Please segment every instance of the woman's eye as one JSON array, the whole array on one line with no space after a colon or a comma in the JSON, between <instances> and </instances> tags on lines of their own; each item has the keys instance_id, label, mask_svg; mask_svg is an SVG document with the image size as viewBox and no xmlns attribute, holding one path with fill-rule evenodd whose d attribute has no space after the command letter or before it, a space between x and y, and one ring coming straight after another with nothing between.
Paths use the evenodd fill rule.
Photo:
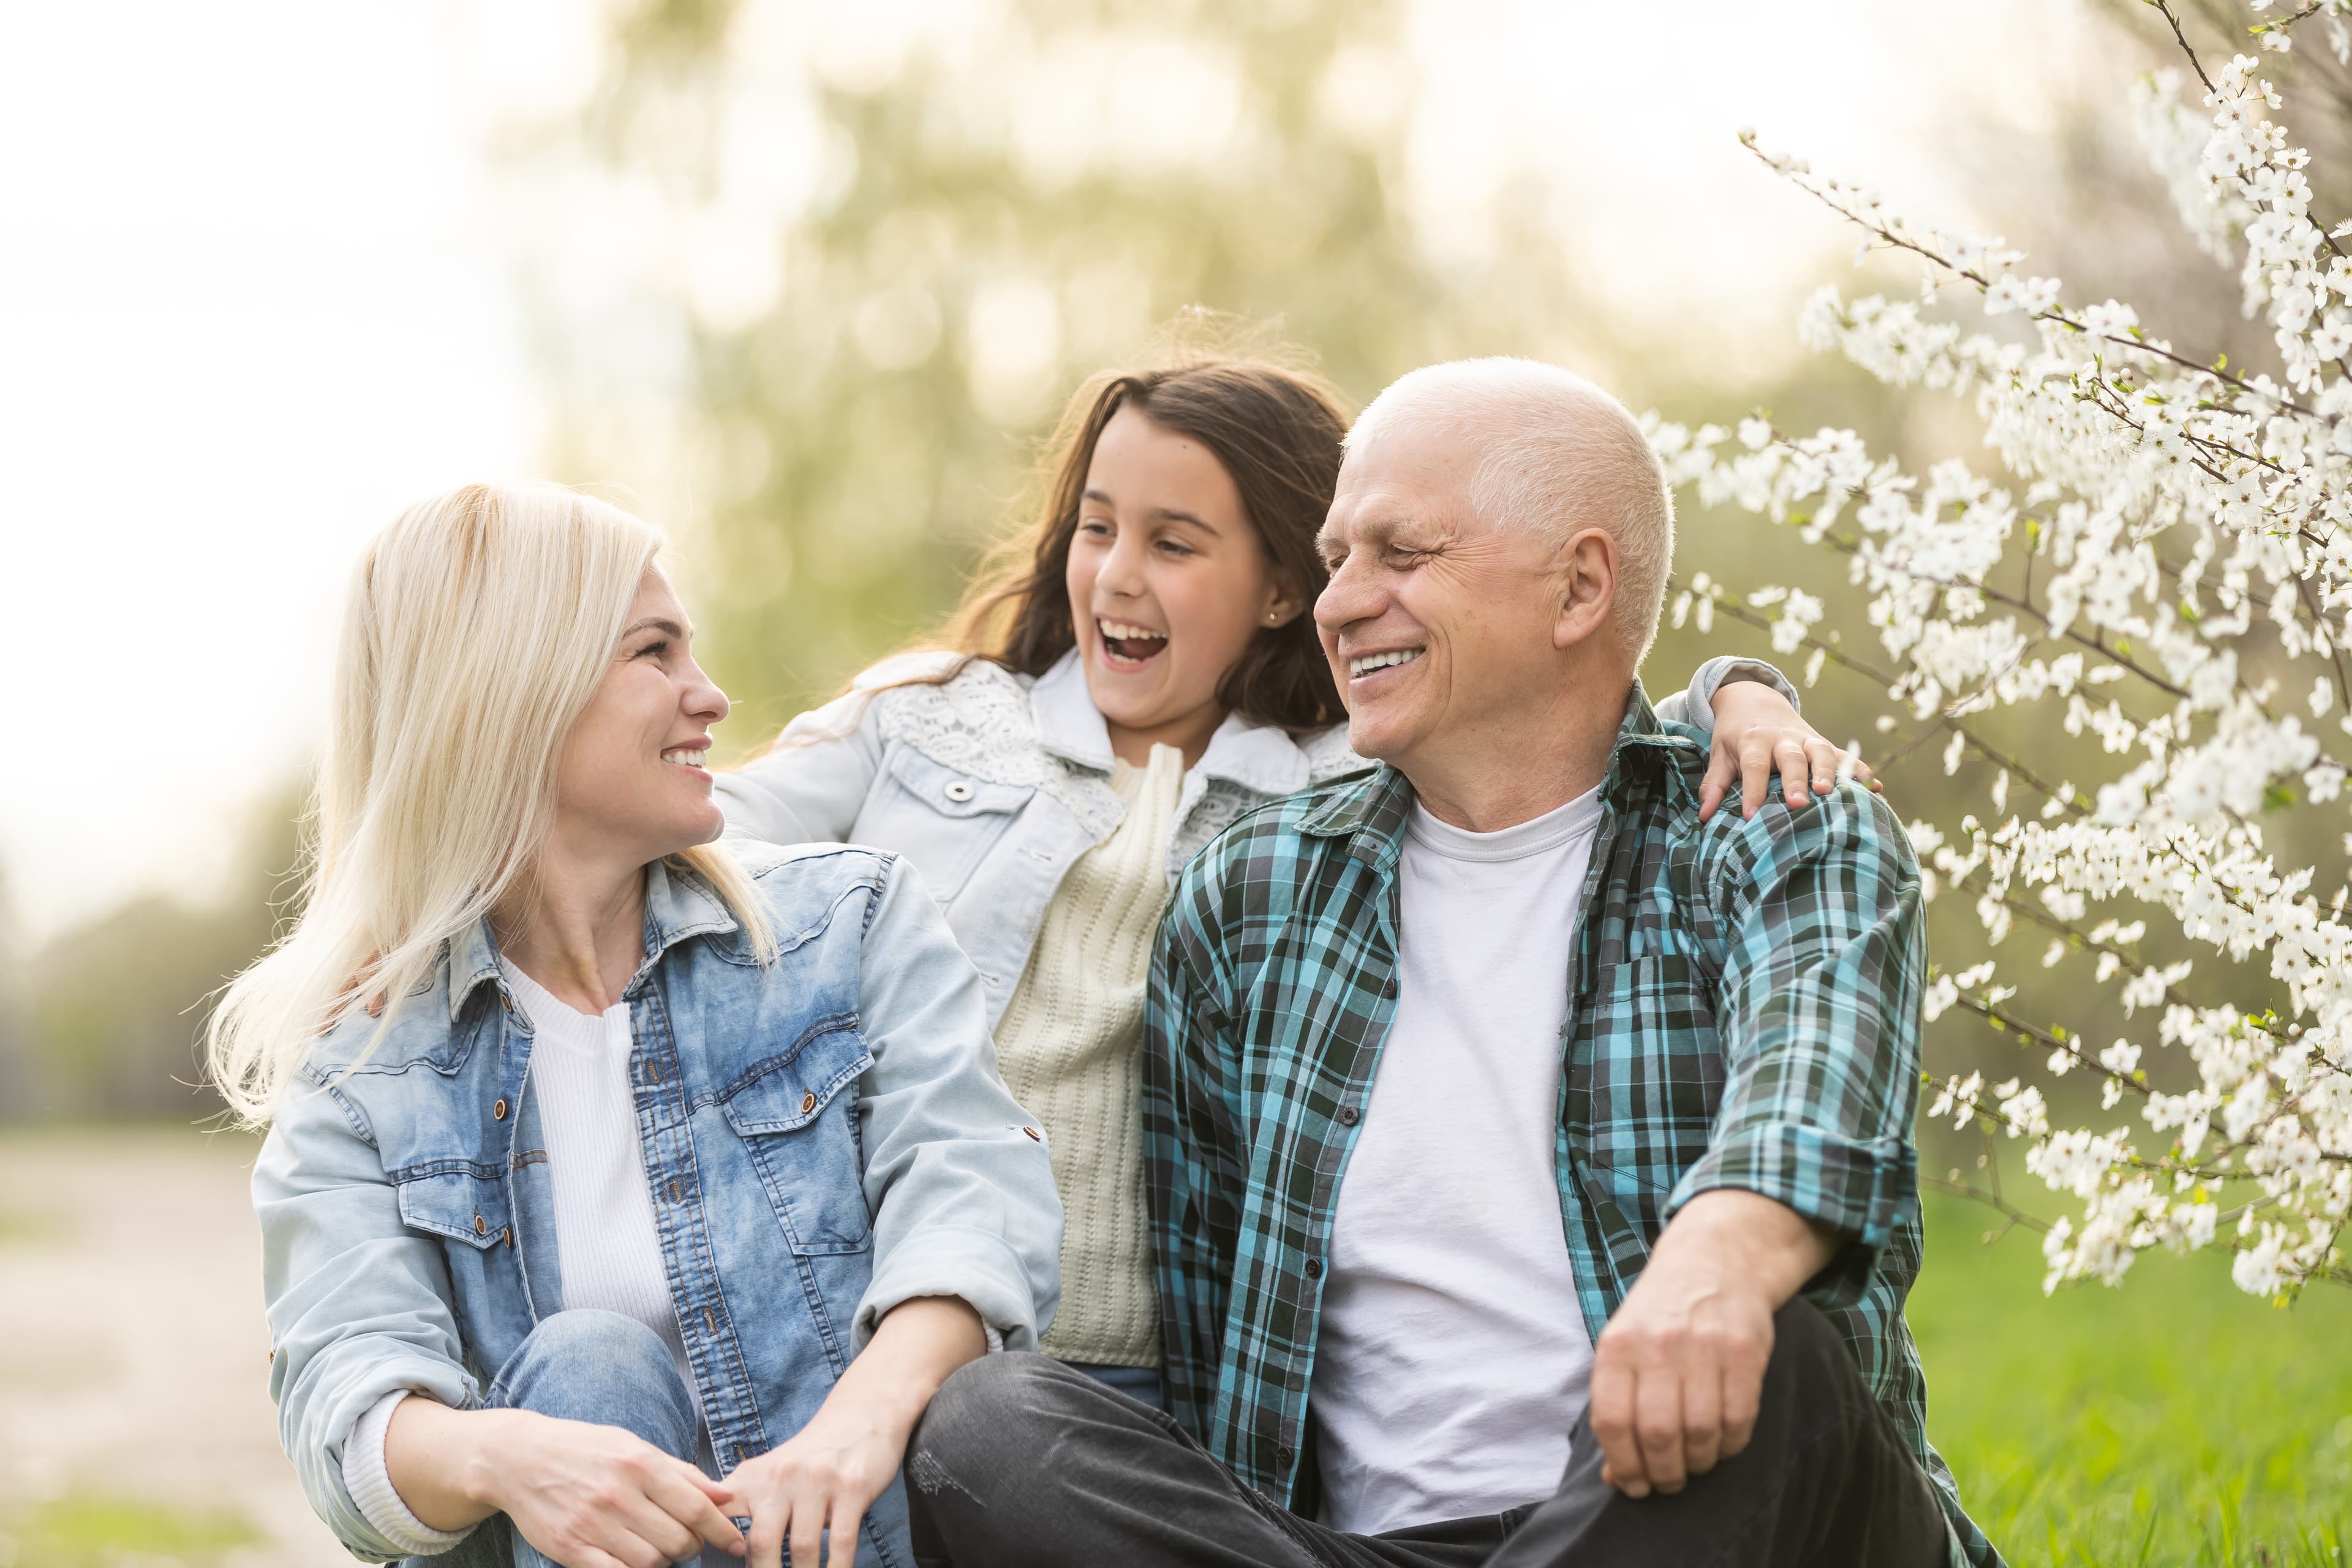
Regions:
<instances>
[{"instance_id":1,"label":"woman's eye","mask_svg":"<svg viewBox=\"0 0 2352 1568\"><path fill-rule=\"evenodd\" d=\"M635 657L640 658L649 657L660 658L666 656L669 647L668 642L664 640L648 644L637 650Z\"/></svg>"}]
</instances>

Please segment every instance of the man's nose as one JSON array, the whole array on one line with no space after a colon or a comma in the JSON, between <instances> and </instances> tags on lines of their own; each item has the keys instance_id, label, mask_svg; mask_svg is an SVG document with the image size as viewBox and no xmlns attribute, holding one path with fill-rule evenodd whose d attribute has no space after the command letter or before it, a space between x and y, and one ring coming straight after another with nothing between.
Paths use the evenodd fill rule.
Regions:
<instances>
[{"instance_id":1,"label":"man's nose","mask_svg":"<svg viewBox=\"0 0 2352 1568\"><path fill-rule=\"evenodd\" d=\"M1335 636L1342 627L1378 614L1380 595L1369 581L1369 574L1358 566L1351 555L1334 569L1314 607L1314 617L1320 631Z\"/></svg>"}]
</instances>

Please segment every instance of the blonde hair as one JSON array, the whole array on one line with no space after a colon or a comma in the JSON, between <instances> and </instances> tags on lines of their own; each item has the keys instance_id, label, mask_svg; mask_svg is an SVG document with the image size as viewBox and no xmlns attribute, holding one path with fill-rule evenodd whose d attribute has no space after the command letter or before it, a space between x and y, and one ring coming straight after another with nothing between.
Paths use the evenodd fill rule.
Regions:
<instances>
[{"instance_id":1,"label":"blonde hair","mask_svg":"<svg viewBox=\"0 0 2352 1568\"><path fill-rule=\"evenodd\" d=\"M1441 419L1481 449L1466 500L1475 513L1505 526L1529 529L1560 545L1584 526L1604 527L1616 547L1618 583L1613 611L1620 643L1638 668L1655 637L1674 552L1674 507L1661 462L1633 416L1620 401L1591 382L1557 366L1522 358L1496 356L1439 363L1411 372L1384 389L1355 424L1344 445L1352 454L1388 427Z\"/></svg>"},{"instance_id":2,"label":"blonde hair","mask_svg":"<svg viewBox=\"0 0 2352 1568\"><path fill-rule=\"evenodd\" d=\"M329 741L310 805L303 915L277 945L230 984L205 1028L205 1058L215 1085L242 1124L262 1126L315 1039L372 997L383 998L372 1050L408 995L429 979L444 948L519 889L528 896L538 856L554 819L556 774L566 737L604 676L635 596L664 541L656 529L610 504L559 487L472 485L412 506L373 539L352 579L342 617ZM669 856L667 863L706 883L732 910L764 963L776 949L750 877L730 855L709 844Z\"/></svg>"}]
</instances>

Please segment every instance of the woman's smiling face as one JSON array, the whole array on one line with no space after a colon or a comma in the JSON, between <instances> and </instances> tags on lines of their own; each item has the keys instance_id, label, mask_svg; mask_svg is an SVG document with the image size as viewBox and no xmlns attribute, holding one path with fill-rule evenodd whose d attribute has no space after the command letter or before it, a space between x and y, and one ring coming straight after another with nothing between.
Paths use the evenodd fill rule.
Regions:
<instances>
[{"instance_id":1,"label":"woman's smiling face","mask_svg":"<svg viewBox=\"0 0 2352 1568\"><path fill-rule=\"evenodd\" d=\"M1107 423L1091 456L1065 581L1090 694L1111 731L1114 748L1131 762L1141 761L1153 742L1177 745L1192 762L1224 716L1217 688L1257 632L1287 623L1301 608L1296 590L1276 565L1245 513L1238 488L1205 444L1157 425L1132 406L1122 406Z\"/></svg>"}]
</instances>

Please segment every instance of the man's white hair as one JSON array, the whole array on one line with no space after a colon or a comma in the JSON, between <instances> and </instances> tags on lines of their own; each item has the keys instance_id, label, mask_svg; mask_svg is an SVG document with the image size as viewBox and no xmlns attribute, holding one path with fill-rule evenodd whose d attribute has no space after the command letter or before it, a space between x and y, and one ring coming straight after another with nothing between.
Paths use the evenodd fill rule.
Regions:
<instances>
[{"instance_id":1,"label":"man's white hair","mask_svg":"<svg viewBox=\"0 0 2352 1568\"><path fill-rule=\"evenodd\" d=\"M1607 391L1564 369L1524 358L1495 356L1439 363L1412 371L1389 385L1362 413L1344 440L1348 454L1362 452L1385 431L1431 427L1474 445L1479 454L1466 501L1476 515L1501 525L1531 529L1557 545L1586 527L1604 527L1615 542L1618 565L1615 613L1621 642L1637 667L1655 637L1673 554L1674 511L1662 465L1633 415Z\"/></svg>"}]
</instances>

